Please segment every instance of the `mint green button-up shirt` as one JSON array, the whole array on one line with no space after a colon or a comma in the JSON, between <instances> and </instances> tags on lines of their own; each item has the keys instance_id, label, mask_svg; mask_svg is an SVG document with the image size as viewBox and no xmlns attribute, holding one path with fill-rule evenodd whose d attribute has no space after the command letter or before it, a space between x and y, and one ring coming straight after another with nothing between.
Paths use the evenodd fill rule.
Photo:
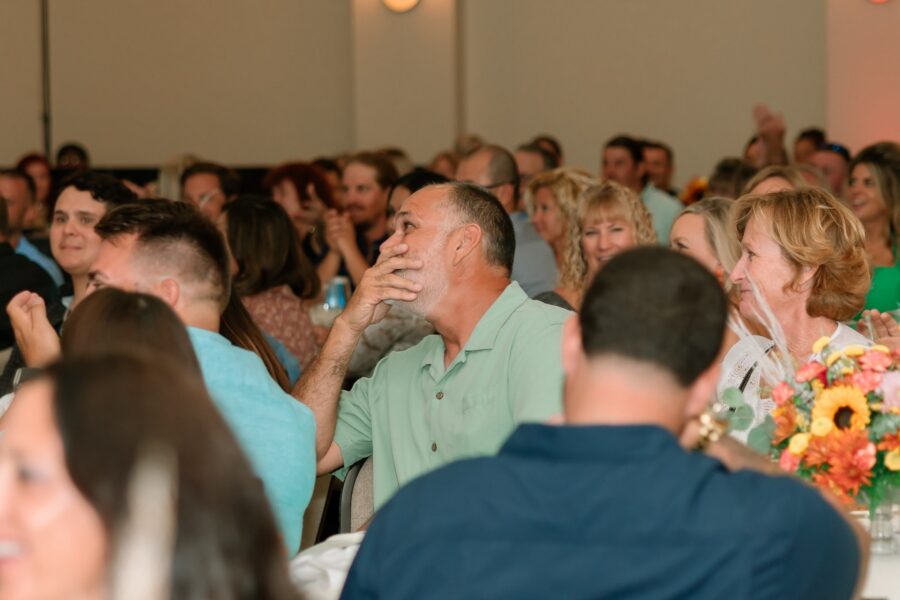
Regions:
<instances>
[{"instance_id":1,"label":"mint green button-up shirt","mask_svg":"<svg viewBox=\"0 0 900 600\"><path fill-rule=\"evenodd\" d=\"M463 349L445 370L444 365L445 346L441 337L432 334L410 349L390 354L377 365L372 377L359 380L349 392L342 392L334 440L341 450L346 467L366 457L373 456L374 493L376 510L409 480L452 461L473 456L495 454L519 422L541 422L562 410L561 332L563 322L572 312L529 299L517 283L511 283L481 318Z\"/></svg>"}]
</instances>

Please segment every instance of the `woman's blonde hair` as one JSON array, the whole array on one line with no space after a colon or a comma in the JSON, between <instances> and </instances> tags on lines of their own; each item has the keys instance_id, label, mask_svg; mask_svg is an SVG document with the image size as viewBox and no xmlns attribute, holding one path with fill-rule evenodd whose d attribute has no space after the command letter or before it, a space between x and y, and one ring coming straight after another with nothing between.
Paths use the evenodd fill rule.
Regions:
<instances>
[{"instance_id":1,"label":"woman's blonde hair","mask_svg":"<svg viewBox=\"0 0 900 600\"><path fill-rule=\"evenodd\" d=\"M529 183L526 189L525 204L530 215L534 214L534 197L538 190L546 187L553 196L563 221L565 239L559 277L559 286L566 288L578 288L585 277L584 264L581 258L581 239L582 227L580 209L581 195L587 189L598 182L586 172L580 169L562 167L538 174Z\"/></svg>"},{"instance_id":2,"label":"woman's blonde hair","mask_svg":"<svg viewBox=\"0 0 900 600\"><path fill-rule=\"evenodd\" d=\"M657 245L657 236L653 227L651 215L641 199L635 192L628 188L612 181L608 181L588 188L583 192L580 205L578 251L582 273L586 273L586 261L581 243L581 237L584 221L590 212L598 209L613 216L620 217L633 228L635 237L636 245ZM584 275L581 282L584 283Z\"/></svg>"},{"instance_id":3,"label":"woman's blonde hair","mask_svg":"<svg viewBox=\"0 0 900 600\"><path fill-rule=\"evenodd\" d=\"M727 277L740 257L740 246L731 229L730 213L735 200L723 197L708 197L688 206L675 219L687 214L694 214L703 218L705 238L725 273L725 283L726 291L730 286L730 282Z\"/></svg>"},{"instance_id":4,"label":"woman's blonde hair","mask_svg":"<svg viewBox=\"0 0 900 600\"><path fill-rule=\"evenodd\" d=\"M761 170L748 182L744 188L743 193L748 194L758 185L767 179L780 178L786 181L795 189L809 187L809 185L800 172L796 167L784 165L771 165Z\"/></svg>"},{"instance_id":5,"label":"woman's blonde hair","mask_svg":"<svg viewBox=\"0 0 900 600\"><path fill-rule=\"evenodd\" d=\"M802 267L811 267L816 270L812 280L812 287L806 306L807 313L814 317L824 317L839 321L850 319L862 309L871 283L871 276L864 244L865 235L862 225L849 209L824 190L812 187L804 187L800 189L761 195L745 195L735 201L732 211L733 230L738 240L742 239L750 219L756 217L764 222L772 238L780 247L784 256L796 269L795 279L786 287L796 289Z\"/></svg>"}]
</instances>

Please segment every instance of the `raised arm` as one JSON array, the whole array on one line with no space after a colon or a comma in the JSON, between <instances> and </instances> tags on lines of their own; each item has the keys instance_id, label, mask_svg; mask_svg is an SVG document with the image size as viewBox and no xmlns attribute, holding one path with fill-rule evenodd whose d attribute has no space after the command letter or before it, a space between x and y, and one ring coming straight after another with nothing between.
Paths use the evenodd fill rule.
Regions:
<instances>
[{"instance_id":1,"label":"raised arm","mask_svg":"<svg viewBox=\"0 0 900 600\"><path fill-rule=\"evenodd\" d=\"M16 341L26 365L30 367L43 367L60 356L60 344L58 335L48 319L45 302L40 295L24 290L12 298L6 308L14 333Z\"/></svg>"},{"instance_id":2,"label":"raised arm","mask_svg":"<svg viewBox=\"0 0 900 600\"><path fill-rule=\"evenodd\" d=\"M307 369L291 393L307 405L314 413L317 425L316 442L317 457L320 461L328 455L335 457L332 447L337 416L338 401L350 358L362 334L367 326L382 319L389 309L388 300L414 301L422 285L395 274L397 270L418 269L422 267L422 261L403 257L408 247L404 244L390 244L390 240L383 246L378 263L366 271L343 313L337 318L317 357Z\"/></svg>"}]
</instances>

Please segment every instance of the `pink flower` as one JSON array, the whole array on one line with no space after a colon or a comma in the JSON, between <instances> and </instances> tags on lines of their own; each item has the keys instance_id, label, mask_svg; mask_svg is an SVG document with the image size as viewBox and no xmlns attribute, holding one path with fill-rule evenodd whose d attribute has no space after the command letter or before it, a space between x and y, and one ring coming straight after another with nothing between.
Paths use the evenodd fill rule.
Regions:
<instances>
[{"instance_id":1,"label":"pink flower","mask_svg":"<svg viewBox=\"0 0 900 600\"><path fill-rule=\"evenodd\" d=\"M858 468L864 471L870 470L874 467L876 460L876 448L873 443L869 442L866 446L856 451L853 456L853 464Z\"/></svg>"},{"instance_id":2,"label":"pink flower","mask_svg":"<svg viewBox=\"0 0 900 600\"><path fill-rule=\"evenodd\" d=\"M864 369L882 372L886 370L892 363L892 359L890 355L876 350L869 350L862 355L859 359L859 363Z\"/></svg>"},{"instance_id":3,"label":"pink flower","mask_svg":"<svg viewBox=\"0 0 900 600\"><path fill-rule=\"evenodd\" d=\"M794 395L794 391L792 387L782 380L772 391L772 398L776 405L781 406L790 401Z\"/></svg>"},{"instance_id":4,"label":"pink flower","mask_svg":"<svg viewBox=\"0 0 900 600\"><path fill-rule=\"evenodd\" d=\"M784 470L790 473L795 472L799 466L801 458L799 456L785 450L782 453L779 459L779 466Z\"/></svg>"},{"instance_id":5,"label":"pink flower","mask_svg":"<svg viewBox=\"0 0 900 600\"><path fill-rule=\"evenodd\" d=\"M877 389L880 391L883 397L883 404L884 408L896 408L900 409L900 371L888 371L883 375L882 380Z\"/></svg>"},{"instance_id":6,"label":"pink flower","mask_svg":"<svg viewBox=\"0 0 900 600\"><path fill-rule=\"evenodd\" d=\"M803 383L819 377L825 374L826 370L827 370L825 365L816 361L812 361L799 368L795 376L795 380L799 383ZM827 382L824 380L823 384Z\"/></svg>"},{"instance_id":7,"label":"pink flower","mask_svg":"<svg viewBox=\"0 0 900 600\"><path fill-rule=\"evenodd\" d=\"M878 388L881 383L883 376L881 373L870 371L861 371L863 372L854 373L851 377L852 384L860 388L860 389L865 395Z\"/></svg>"}]
</instances>

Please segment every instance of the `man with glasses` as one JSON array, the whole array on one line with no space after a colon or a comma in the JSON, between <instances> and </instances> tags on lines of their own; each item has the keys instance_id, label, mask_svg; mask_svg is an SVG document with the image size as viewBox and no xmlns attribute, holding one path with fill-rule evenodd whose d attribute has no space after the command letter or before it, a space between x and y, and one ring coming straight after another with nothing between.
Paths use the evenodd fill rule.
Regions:
<instances>
[{"instance_id":1,"label":"man with glasses","mask_svg":"<svg viewBox=\"0 0 900 600\"><path fill-rule=\"evenodd\" d=\"M530 297L555 288L558 275L554 256L551 249L535 230L526 212L520 210L519 193L519 175L515 159L512 154L505 149L495 145L485 145L466 157L460 162L457 172L457 180L470 183L486 188L495 196L511 218L515 234L515 251L511 279L517 282Z\"/></svg>"}]
</instances>

